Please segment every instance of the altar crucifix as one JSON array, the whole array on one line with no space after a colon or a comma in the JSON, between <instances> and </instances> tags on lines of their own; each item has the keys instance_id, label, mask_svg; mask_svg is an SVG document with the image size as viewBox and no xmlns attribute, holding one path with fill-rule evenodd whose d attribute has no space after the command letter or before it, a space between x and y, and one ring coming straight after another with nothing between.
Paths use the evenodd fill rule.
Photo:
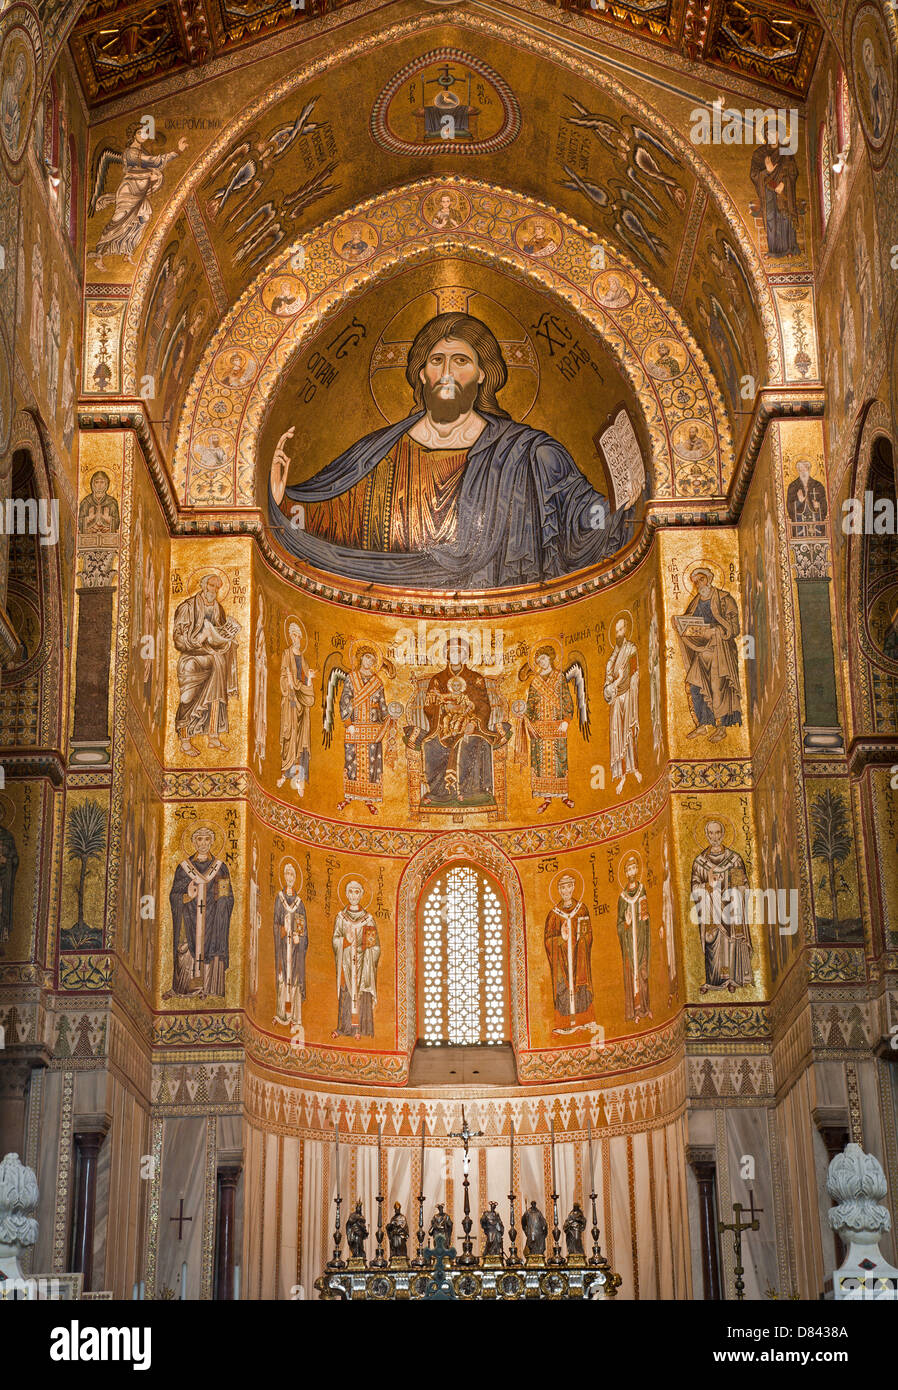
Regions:
<instances>
[{"instance_id":1,"label":"altar crucifix","mask_svg":"<svg viewBox=\"0 0 898 1390\"><path fill-rule=\"evenodd\" d=\"M462 1129L457 1132L450 1132L449 1137L462 1137L464 1149L463 1165L464 1215L462 1226L464 1231L463 1252L457 1262L459 1266L468 1266L476 1264L476 1258L473 1254L473 1246L470 1236L473 1223L470 1214L469 1179L469 1140L473 1137L483 1137L483 1131L471 1131L466 1120L464 1107L462 1107Z\"/></svg>"},{"instance_id":2,"label":"altar crucifix","mask_svg":"<svg viewBox=\"0 0 898 1390\"><path fill-rule=\"evenodd\" d=\"M744 1299L745 1282L742 1278L744 1271L742 1264L742 1232L747 1231L758 1231L760 1224L758 1218L764 1211L760 1208L755 1209L753 1203L753 1191L749 1190L750 1205L749 1210L750 1221L742 1222L742 1214L745 1209L743 1204L737 1202L732 1205L736 1222L728 1224L718 1220L718 1233L729 1231L734 1234L734 1249L736 1264L734 1268L736 1297L740 1301Z\"/></svg>"}]
</instances>

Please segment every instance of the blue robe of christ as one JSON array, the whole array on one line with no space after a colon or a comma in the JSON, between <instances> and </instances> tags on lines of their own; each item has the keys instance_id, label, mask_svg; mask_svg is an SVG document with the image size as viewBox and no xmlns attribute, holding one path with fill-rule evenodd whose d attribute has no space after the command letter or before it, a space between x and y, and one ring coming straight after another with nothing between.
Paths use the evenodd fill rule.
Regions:
<instances>
[{"instance_id":1,"label":"blue robe of christ","mask_svg":"<svg viewBox=\"0 0 898 1390\"><path fill-rule=\"evenodd\" d=\"M566 450L548 434L508 419L482 412L487 425L469 451L459 497L456 541L413 553L379 552L334 544L290 524L289 504L322 502L339 496L365 478L425 413L421 410L402 421L377 430L361 439L304 483L286 488L285 513L269 491L269 516L278 539L285 548L314 567L357 580L405 587L454 588L502 587L554 579L596 563L619 550L632 534L634 505L611 514L606 497L591 486Z\"/></svg>"}]
</instances>

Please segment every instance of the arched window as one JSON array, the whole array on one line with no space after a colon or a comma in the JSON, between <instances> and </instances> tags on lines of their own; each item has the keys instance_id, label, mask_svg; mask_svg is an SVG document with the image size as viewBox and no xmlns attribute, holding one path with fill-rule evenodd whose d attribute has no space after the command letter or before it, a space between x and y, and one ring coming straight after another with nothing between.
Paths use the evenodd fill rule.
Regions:
<instances>
[{"instance_id":1,"label":"arched window","mask_svg":"<svg viewBox=\"0 0 898 1390\"><path fill-rule=\"evenodd\" d=\"M482 871L470 864L456 863L439 872L424 890L420 911L420 1036L426 1044L477 1045L506 1043L508 1039L506 916L504 904L496 888Z\"/></svg>"},{"instance_id":2,"label":"arched window","mask_svg":"<svg viewBox=\"0 0 898 1390\"><path fill-rule=\"evenodd\" d=\"M839 133L839 149L845 156L850 151L851 141L850 99L848 82L844 70L840 68L837 86L837 114Z\"/></svg>"},{"instance_id":3,"label":"arched window","mask_svg":"<svg viewBox=\"0 0 898 1390\"><path fill-rule=\"evenodd\" d=\"M820 198L821 227L824 234L826 231L832 209L832 165L833 161L828 130L825 121L820 128L818 152L818 174Z\"/></svg>"}]
</instances>

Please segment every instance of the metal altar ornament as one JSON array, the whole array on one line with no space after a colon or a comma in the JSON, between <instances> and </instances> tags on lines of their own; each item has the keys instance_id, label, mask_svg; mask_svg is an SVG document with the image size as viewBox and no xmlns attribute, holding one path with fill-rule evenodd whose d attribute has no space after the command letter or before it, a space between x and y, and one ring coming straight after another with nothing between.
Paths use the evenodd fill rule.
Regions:
<instances>
[{"instance_id":1,"label":"metal altar ornament","mask_svg":"<svg viewBox=\"0 0 898 1390\"><path fill-rule=\"evenodd\" d=\"M314 1284L323 1301L445 1300L450 1301L503 1300L570 1300L616 1296L622 1278L612 1270L599 1245L591 1129L588 1125L592 1248L588 1257L583 1244L588 1219L577 1200L560 1226L554 1147L554 1122L551 1127L553 1190L552 1253L546 1252L549 1225L536 1200L521 1200L521 1227L527 1242L523 1261L516 1248L513 1125L510 1133L509 1250L505 1251L505 1228L497 1200L488 1200L479 1222L483 1235L481 1252L474 1252L469 1183L469 1140L483 1136L469 1128L463 1109L461 1130L449 1136L463 1140L464 1207L462 1252L452 1246L452 1217L441 1201L433 1208L428 1229L431 1244L425 1247L424 1204L424 1121L421 1133L421 1189L418 1195L417 1255L408 1259L409 1224L398 1202L393 1203L393 1218L384 1227L383 1212L386 1199L380 1125L378 1129L378 1222L373 1259L366 1252L369 1235L361 1198L357 1199L346 1222L345 1232L351 1256L348 1262L341 1258L339 1122L335 1123L336 1225L334 1235L334 1256ZM568 1253L563 1255L559 1239L563 1229ZM389 1259L384 1252L384 1234L389 1243Z\"/></svg>"}]
</instances>

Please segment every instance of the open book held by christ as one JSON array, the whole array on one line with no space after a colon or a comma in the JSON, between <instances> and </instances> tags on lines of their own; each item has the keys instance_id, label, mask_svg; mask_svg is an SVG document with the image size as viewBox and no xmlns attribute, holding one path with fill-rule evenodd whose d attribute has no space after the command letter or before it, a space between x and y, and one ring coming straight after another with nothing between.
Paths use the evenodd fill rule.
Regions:
<instances>
[{"instance_id":1,"label":"open book held by christ","mask_svg":"<svg viewBox=\"0 0 898 1390\"><path fill-rule=\"evenodd\" d=\"M268 511L281 543L297 557L319 568L357 580L407 587L466 588L499 587L550 580L594 564L617 552L632 536L635 504L644 491L644 470L638 446L626 478L621 447L615 452L615 495L622 503L612 513L606 496L592 487L563 446L548 434L512 420L495 399L508 377L499 342L484 322L464 313L445 313L429 320L414 338L405 369L417 409L405 419L370 433L301 485L285 486L290 460L284 446L293 429L280 439L272 460Z\"/></svg>"}]
</instances>

